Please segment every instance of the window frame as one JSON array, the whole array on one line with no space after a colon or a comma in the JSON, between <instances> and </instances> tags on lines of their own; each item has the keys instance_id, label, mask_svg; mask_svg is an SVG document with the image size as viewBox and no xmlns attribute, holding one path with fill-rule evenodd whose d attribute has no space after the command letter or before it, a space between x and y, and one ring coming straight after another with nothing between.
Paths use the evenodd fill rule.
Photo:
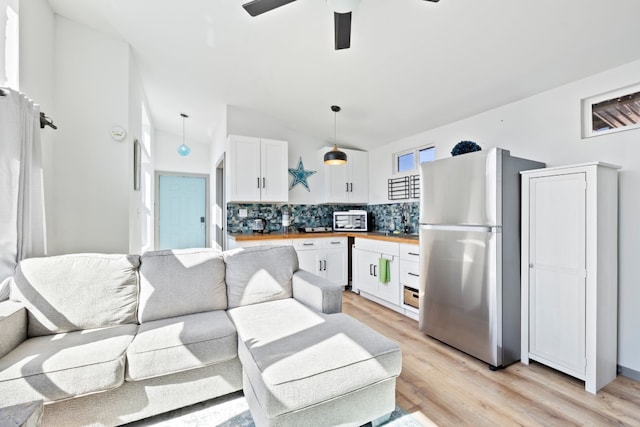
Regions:
<instances>
[{"instance_id":1,"label":"window frame","mask_svg":"<svg viewBox=\"0 0 640 427\"><path fill-rule=\"evenodd\" d=\"M609 129L597 131L593 131L593 106L602 102L613 99L640 92L640 83L636 83L631 85L597 95L581 99L582 119L582 139L630 130L636 129L640 128L640 123Z\"/></svg>"},{"instance_id":2,"label":"window frame","mask_svg":"<svg viewBox=\"0 0 640 427\"><path fill-rule=\"evenodd\" d=\"M412 172L416 172L420 164L420 151L432 149L434 150L434 161L435 159L435 144L430 144L414 148L393 153L392 160L392 170L394 175L399 175L408 174ZM412 153L413 157L413 165L411 169L400 171L398 170L399 166L399 159L403 156L407 155Z\"/></svg>"}]
</instances>

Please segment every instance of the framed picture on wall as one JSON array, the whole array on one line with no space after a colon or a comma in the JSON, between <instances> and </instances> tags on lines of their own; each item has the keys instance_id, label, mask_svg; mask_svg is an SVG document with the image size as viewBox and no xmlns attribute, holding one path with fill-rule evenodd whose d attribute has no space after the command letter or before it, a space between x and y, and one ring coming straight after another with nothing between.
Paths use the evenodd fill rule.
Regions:
<instances>
[{"instance_id":1,"label":"framed picture on wall","mask_svg":"<svg viewBox=\"0 0 640 427\"><path fill-rule=\"evenodd\" d=\"M140 190L141 170L141 145L138 139L135 139L133 149L133 164L134 168L133 173L133 186L134 190L138 191Z\"/></svg>"},{"instance_id":2,"label":"framed picture on wall","mask_svg":"<svg viewBox=\"0 0 640 427\"><path fill-rule=\"evenodd\" d=\"M588 98L582 100L582 137L585 138L627 130L640 128L640 83Z\"/></svg>"}]
</instances>

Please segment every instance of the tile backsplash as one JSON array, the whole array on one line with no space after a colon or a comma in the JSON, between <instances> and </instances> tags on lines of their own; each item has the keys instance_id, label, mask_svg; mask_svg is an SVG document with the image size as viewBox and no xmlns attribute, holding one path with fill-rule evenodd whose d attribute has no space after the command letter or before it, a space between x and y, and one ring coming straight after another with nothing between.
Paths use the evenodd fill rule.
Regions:
<instances>
[{"instance_id":1,"label":"tile backsplash","mask_svg":"<svg viewBox=\"0 0 640 427\"><path fill-rule=\"evenodd\" d=\"M418 232L419 210L419 204L416 202L409 202L405 203L400 203L373 205L369 205L365 208L372 213L373 221L372 231L388 232L398 231L413 234Z\"/></svg>"},{"instance_id":2,"label":"tile backsplash","mask_svg":"<svg viewBox=\"0 0 640 427\"><path fill-rule=\"evenodd\" d=\"M293 229L301 227L311 227L332 226L333 212L354 209L366 210L372 213L372 231L406 231L413 234L418 232L418 203L400 203L362 206L332 205L291 205L254 203L250 204L227 203L227 231L232 233L247 232L252 232L251 220L257 218L264 218L267 223L267 230L272 231L282 231L282 212L286 207L289 211L291 225ZM243 218L239 217L239 209L247 209L247 217Z\"/></svg>"}]
</instances>

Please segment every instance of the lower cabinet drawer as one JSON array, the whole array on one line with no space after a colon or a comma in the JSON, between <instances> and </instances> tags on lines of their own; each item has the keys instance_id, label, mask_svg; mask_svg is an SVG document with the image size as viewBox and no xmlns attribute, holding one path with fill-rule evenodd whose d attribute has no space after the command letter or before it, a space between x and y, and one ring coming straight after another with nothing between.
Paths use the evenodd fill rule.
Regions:
<instances>
[{"instance_id":1,"label":"lower cabinet drawer","mask_svg":"<svg viewBox=\"0 0 640 427\"><path fill-rule=\"evenodd\" d=\"M415 289L419 288L419 264L415 262L411 262L400 260L400 283L407 285Z\"/></svg>"},{"instance_id":2,"label":"lower cabinet drawer","mask_svg":"<svg viewBox=\"0 0 640 427\"><path fill-rule=\"evenodd\" d=\"M419 309L419 294L418 290L407 286L404 286L403 300L404 304Z\"/></svg>"}]
</instances>

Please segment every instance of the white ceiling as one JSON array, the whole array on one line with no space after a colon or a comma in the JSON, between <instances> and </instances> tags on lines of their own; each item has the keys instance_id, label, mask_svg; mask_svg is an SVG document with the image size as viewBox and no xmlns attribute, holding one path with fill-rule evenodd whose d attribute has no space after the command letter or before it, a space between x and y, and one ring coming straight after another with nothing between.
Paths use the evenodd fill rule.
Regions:
<instances>
[{"instance_id":1,"label":"white ceiling","mask_svg":"<svg viewBox=\"0 0 640 427\"><path fill-rule=\"evenodd\" d=\"M56 13L126 40L133 47L156 128L179 135L182 131L181 112L188 113L187 137L207 142L218 124L225 104L260 112L297 131L326 142L333 141L333 115L329 107L335 103L344 109L337 115L338 141L343 146L367 149L446 124L640 58L640 0L441 0L438 4L420 0L364 0L353 14L351 49L333 51L333 17L324 0L299 0L252 19L241 6L246 0L48 0Z\"/></svg>"}]
</instances>

